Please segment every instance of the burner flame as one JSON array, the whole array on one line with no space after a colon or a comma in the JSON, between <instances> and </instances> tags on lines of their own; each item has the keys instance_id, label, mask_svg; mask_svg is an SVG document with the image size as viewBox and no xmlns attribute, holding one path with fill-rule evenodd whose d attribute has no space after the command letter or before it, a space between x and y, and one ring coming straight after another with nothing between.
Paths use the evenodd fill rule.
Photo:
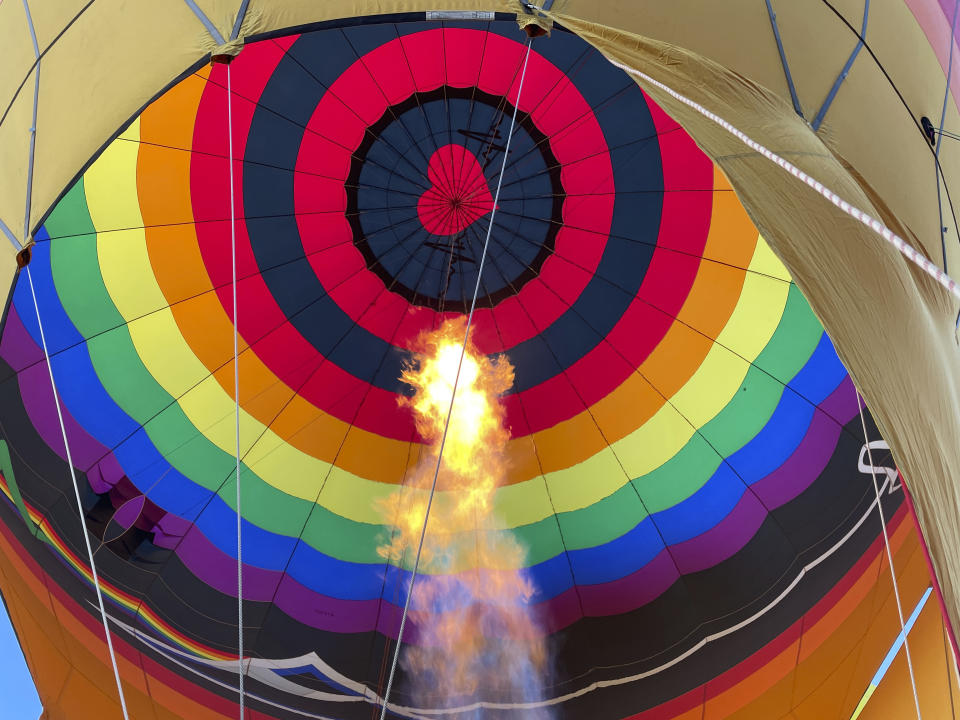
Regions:
<instances>
[{"instance_id":1,"label":"burner flame","mask_svg":"<svg viewBox=\"0 0 960 720\"><path fill-rule=\"evenodd\" d=\"M509 434L499 397L513 385L513 367L505 357L493 360L479 353L469 340L464 348L465 322L460 318L418 339L419 354L414 364L404 370L402 378L415 392L402 402L414 412L417 428L425 442L425 452L407 488L390 496L381 509L396 529L392 539L380 547L380 554L396 565L411 569L424 525L424 518L448 413L450 417L437 482L437 490L425 531L421 561L408 615L416 630L405 637L401 660L416 704L450 708L479 703L529 703L541 700L549 653L532 604L535 588L524 569L526 552L511 532L504 530L496 511L496 489L506 479L506 450ZM547 717L541 709L524 717ZM482 706L475 706L475 717L482 717Z\"/></svg>"}]
</instances>

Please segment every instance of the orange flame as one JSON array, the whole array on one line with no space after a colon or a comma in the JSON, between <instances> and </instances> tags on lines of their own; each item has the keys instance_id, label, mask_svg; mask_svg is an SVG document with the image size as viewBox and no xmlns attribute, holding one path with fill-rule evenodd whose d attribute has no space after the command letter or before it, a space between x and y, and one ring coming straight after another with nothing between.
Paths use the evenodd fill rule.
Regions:
<instances>
[{"instance_id":1,"label":"orange flame","mask_svg":"<svg viewBox=\"0 0 960 720\"><path fill-rule=\"evenodd\" d=\"M499 397L514 383L513 367L504 356L495 361L479 353L469 340L464 348L465 323L461 318L420 337L417 364L405 369L401 378L415 390L413 397L402 401L414 411L418 431L429 445L403 497L399 491L388 498L381 508L396 530L391 540L379 548L380 554L395 564L411 569L419 540L448 413L450 417L437 483L437 490L428 521L410 615L419 630L417 643L404 647L404 665L414 684L413 690L432 705L449 706L478 699L529 701L538 698L547 659L544 641L528 603L535 589L524 573L525 550L511 533L496 529L495 492L505 477L505 453L509 435ZM452 411L450 401L457 383Z\"/></svg>"}]
</instances>

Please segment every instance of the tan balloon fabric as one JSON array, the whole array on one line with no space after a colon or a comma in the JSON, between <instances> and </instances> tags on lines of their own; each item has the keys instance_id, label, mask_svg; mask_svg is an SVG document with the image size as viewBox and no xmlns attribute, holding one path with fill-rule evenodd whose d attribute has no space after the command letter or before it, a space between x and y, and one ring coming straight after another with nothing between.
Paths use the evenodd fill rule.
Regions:
<instances>
[{"instance_id":1,"label":"tan balloon fabric","mask_svg":"<svg viewBox=\"0 0 960 720\"><path fill-rule=\"evenodd\" d=\"M37 148L37 177L31 219L35 226L80 168L137 109L218 44L204 25L205 18L223 39L228 39L242 0L146 3L131 13L120 0L98 0L94 3L32 3L32 16L43 56ZM820 130L921 240L934 257L939 256L933 162L923 138L867 50L861 52ZM642 35L692 50L786 99L789 93L764 4L748 0L715 3L681 0L673 3L558 0L553 8L562 15ZM802 107L811 119L823 101L857 38L821 0L775 3L780 30ZM922 30L905 2L872 4L867 39L916 115L938 116L943 94L944 74ZM251 0L240 30L242 37L341 17L436 9L437 3L423 0L357 0L340 3ZM14 100L32 102L32 82L19 83L35 62L23 5L11 2L0 8L0 35L5 71L0 90L4 108ZM15 148L25 155L29 125L8 116L0 126L13 126L0 144L5 160ZM453 0L442 5L451 10L517 10L517 0ZM20 235L23 210L4 192L0 218ZM950 142L942 149L948 181L957 176L959 151ZM836 6L859 29L863 7L859 0L847 0ZM955 103L948 103L948 127L960 127ZM23 158L4 165L4 175L27 163ZM960 252L953 241L951 251L960 264Z\"/></svg>"}]
</instances>

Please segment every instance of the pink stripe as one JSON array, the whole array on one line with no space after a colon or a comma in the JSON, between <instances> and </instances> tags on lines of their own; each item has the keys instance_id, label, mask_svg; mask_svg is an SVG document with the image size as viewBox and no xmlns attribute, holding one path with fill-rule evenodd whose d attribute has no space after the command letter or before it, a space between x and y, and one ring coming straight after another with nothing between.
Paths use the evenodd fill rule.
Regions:
<instances>
[{"instance_id":1,"label":"pink stripe","mask_svg":"<svg viewBox=\"0 0 960 720\"><path fill-rule=\"evenodd\" d=\"M905 0L905 4L914 16L939 60L945 79L949 62L950 42L950 23L953 16L953 3L949 0ZM955 67L951 80L951 89L954 99L954 103L960 111L958 100L960 96L960 67ZM960 50L956 46L955 37L954 64L960 63ZM939 107L936 116L931 118L935 125L939 126Z\"/></svg>"}]
</instances>

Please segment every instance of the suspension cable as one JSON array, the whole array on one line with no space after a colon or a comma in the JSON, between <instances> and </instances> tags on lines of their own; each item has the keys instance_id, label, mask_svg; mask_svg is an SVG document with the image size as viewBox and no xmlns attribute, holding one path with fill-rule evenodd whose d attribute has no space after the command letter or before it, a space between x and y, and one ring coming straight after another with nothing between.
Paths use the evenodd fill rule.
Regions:
<instances>
[{"instance_id":1,"label":"suspension cable","mask_svg":"<svg viewBox=\"0 0 960 720\"><path fill-rule=\"evenodd\" d=\"M230 63L226 62L228 163L230 215L232 280L233 344L234 384L235 407L236 491L237 604L239 718L244 720L245 711L243 622L242 551L241 480L240 407L238 349L239 345L238 332L238 317L235 203L232 122L232 96Z\"/></svg>"},{"instance_id":2,"label":"suspension cable","mask_svg":"<svg viewBox=\"0 0 960 720\"><path fill-rule=\"evenodd\" d=\"M505 146L503 158L493 201L493 205L477 272L477 278L471 302L462 346L438 453L435 469L411 575L410 583L404 603L396 644L386 689L382 701L380 720L385 720L387 709L400 653L406 621L421 558L429 516L437 486L444 448L451 419L457 388L468 341L484 266L501 190L503 177L509 153L527 67L532 42L532 38L527 40L526 49L517 93Z\"/></svg>"},{"instance_id":3,"label":"suspension cable","mask_svg":"<svg viewBox=\"0 0 960 720\"><path fill-rule=\"evenodd\" d=\"M48 369L52 392L64 444L66 459L72 481L93 581L115 680L119 696L122 713L124 720L129 720L124 691L122 686L106 612L90 540L84 511L81 500L78 483L68 440L58 392L54 378L51 360L46 340L31 272L29 266L25 267L35 310L41 342Z\"/></svg>"},{"instance_id":4,"label":"suspension cable","mask_svg":"<svg viewBox=\"0 0 960 720\"><path fill-rule=\"evenodd\" d=\"M940 136L937 137L934 154L935 166L935 177L937 185L939 222L939 229L941 240L943 267L947 272L947 265L945 233L946 229L943 223L943 206L940 186L941 182L942 170L939 162L939 158L949 96L953 67L955 40L955 34L958 12L960 8L960 0L955 0L951 29L949 56L945 90L939 128ZM946 185L946 180L944 176L942 184Z\"/></svg>"},{"instance_id":5,"label":"suspension cable","mask_svg":"<svg viewBox=\"0 0 960 720\"><path fill-rule=\"evenodd\" d=\"M914 671L909 645L902 606L889 538L887 526L881 501L880 490L876 475L876 471L872 456L872 452L864 417L863 408L859 391L854 387L856 396L859 414L873 482L886 552L896 603L910 677L917 719L922 720Z\"/></svg>"}]
</instances>

